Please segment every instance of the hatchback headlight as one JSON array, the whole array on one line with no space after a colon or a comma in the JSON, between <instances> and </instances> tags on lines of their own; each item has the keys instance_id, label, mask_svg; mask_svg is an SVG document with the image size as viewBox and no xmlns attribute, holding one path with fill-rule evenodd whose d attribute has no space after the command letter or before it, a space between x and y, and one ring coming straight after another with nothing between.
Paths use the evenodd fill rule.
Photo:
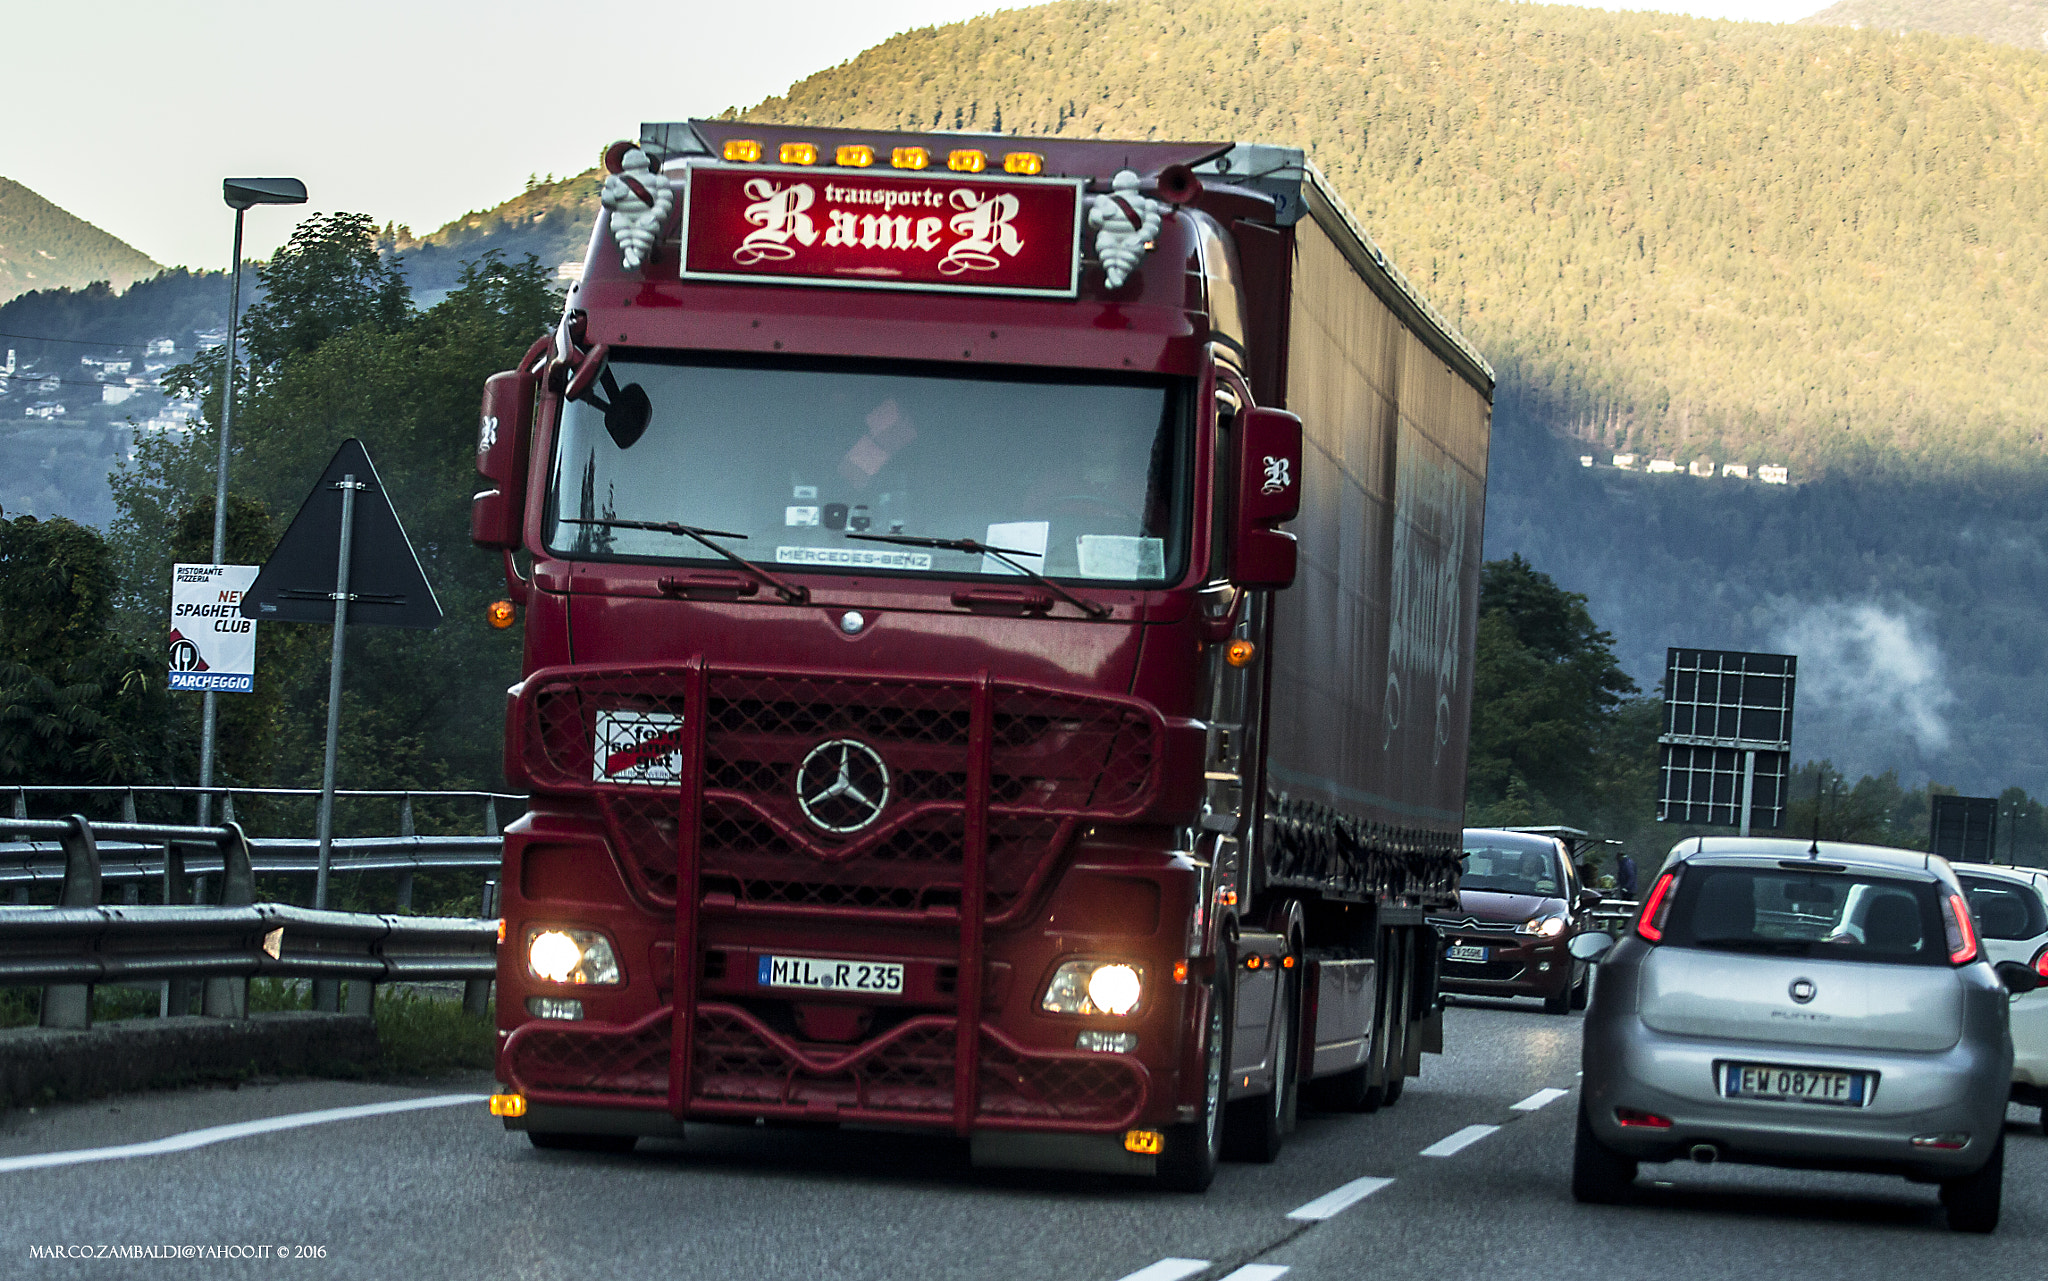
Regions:
<instances>
[{"instance_id":1,"label":"hatchback headlight","mask_svg":"<svg viewBox=\"0 0 2048 1281\"><path fill-rule=\"evenodd\" d=\"M1516 932L1520 934L1532 935L1542 938L1556 938L1564 932L1568 919L1562 914L1548 917L1532 918L1517 926Z\"/></svg>"},{"instance_id":2,"label":"hatchback headlight","mask_svg":"<svg viewBox=\"0 0 2048 1281\"><path fill-rule=\"evenodd\" d=\"M623 981L613 948L605 935L597 931L541 927L528 930L527 939L527 969L529 976L549 982L576 985L617 985Z\"/></svg>"},{"instance_id":3,"label":"hatchback headlight","mask_svg":"<svg viewBox=\"0 0 2048 1281\"><path fill-rule=\"evenodd\" d=\"M1140 1003L1143 990L1143 968L1120 962L1066 961L1059 966L1042 999L1041 1008L1049 1013L1122 1016L1131 1013Z\"/></svg>"}]
</instances>

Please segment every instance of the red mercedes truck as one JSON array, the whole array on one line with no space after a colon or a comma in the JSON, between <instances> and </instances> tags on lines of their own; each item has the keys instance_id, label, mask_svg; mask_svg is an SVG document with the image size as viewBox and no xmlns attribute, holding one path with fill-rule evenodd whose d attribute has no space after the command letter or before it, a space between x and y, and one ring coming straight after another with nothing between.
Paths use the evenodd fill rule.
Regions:
<instances>
[{"instance_id":1,"label":"red mercedes truck","mask_svg":"<svg viewBox=\"0 0 2048 1281\"><path fill-rule=\"evenodd\" d=\"M965 1137L977 1163L1124 1172L1199 1191L1224 1155L1273 1160L1304 1096L1321 1108L1369 1110L1391 1102L1441 1040L1440 943L1424 916L1455 907L1493 371L1384 256L1301 151L1251 144L912 134L692 120L651 126L607 151L603 210L558 329L485 387L473 540L501 553L524 627L524 678L509 695L506 773L533 801L504 841L495 1112L541 1147L619 1148L699 1122L907 1125Z\"/></svg>"}]
</instances>

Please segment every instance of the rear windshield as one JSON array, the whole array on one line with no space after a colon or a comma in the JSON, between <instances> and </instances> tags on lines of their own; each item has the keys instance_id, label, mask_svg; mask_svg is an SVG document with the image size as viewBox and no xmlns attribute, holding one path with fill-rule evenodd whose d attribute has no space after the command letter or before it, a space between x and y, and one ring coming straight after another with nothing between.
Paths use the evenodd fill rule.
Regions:
<instances>
[{"instance_id":1,"label":"rear windshield","mask_svg":"<svg viewBox=\"0 0 2048 1281\"><path fill-rule=\"evenodd\" d=\"M1987 938L2006 940L2027 940L2048 931L2048 913L2036 892L2025 885L1994 878L1962 876L1961 881L1980 934Z\"/></svg>"},{"instance_id":2,"label":"rear windshield","mask_svg":"<svg viewBox=\"0 0 2048 1281\"><path fill-rule=\"evenodd\" d=\"M1459 888L1463 890L1490 891L1533 896L1560 897L1564 894L1559 858L1554 849L1504 843L1492 843L1467 837Z\"/></svg>"},{"instance_id":3,"label":"rear windshield","mask_svg":"<svg viewBox=\"0 0 2048 1281\"><path fill-rule=\"evenodd\" d=\"M1946 964L1946 932L1935 884L1853 872L1837 873L1737 867L1691 867L1679 879L1663 938L1666 944L1775 955L1913 964Z\"/></svg>"}]
</instances>

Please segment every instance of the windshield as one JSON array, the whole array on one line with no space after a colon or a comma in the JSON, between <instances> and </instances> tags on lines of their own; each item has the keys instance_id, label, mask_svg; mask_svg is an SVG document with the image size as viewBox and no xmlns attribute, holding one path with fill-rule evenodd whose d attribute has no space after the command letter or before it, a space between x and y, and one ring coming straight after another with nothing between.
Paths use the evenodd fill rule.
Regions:
<instances>
[{"instance_id":1,"label":"windshield","mask_svg":"<svg viewBox=\"0 0 2048 1281\"><path fill-rule=\"evenodd\" d=\"M1486 891L1546 897L1562 897L1563 890L1558 857L1554 849L1544 847L1500 844L1466 844L1459 886L1461 890Z\"/></svg>"},{"instance_id":2,"label":"windshield","mask_svg":"<svg viewBox=\"0 0 2048 1281\"><path fill-rule=\"evenodd\" d=\"M977 540L1050 577L1109 583L1162 584L1177 580L1187 559L1190 432L1177 382L1127 380L934 373L918 366L663 362L614 358L609 369L610 403L647 398L644 432L582 400L565 406L553 467L547 540L550 551L584 558L715 559L710 550L662 532L576 524L577 520L673 521L746 537L729 545L748 560L795 569L1003 577L1019 572L986 554L854 540L850 532Z\"/></svg>"},{"instance_id":3,"label":"windshield","mask_svg":"<svg viewBox=\"0 0 2048 1281\"><path fill-rule=\"evenodd\" d=\"M1946 964L1946 933L1935 884L1871 875L1767 869L1705 867L1688 870L1678 881L1674 904L1663 936L1666 944L1805 957L1905 963Z\"/></svg>"}]
</instances>

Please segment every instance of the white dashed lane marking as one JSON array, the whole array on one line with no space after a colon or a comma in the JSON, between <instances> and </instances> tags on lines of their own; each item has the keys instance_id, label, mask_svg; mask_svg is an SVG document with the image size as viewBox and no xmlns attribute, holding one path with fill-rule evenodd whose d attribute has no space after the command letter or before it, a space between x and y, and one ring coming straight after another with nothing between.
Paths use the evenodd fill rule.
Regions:
<instances>
[{"instance_id":1,"label":"white dashed lane marking","mask_svg":"<svg viewBox=\"0 0 2048 1281\"><path fill-rule=\"evenodd\" d=\"M16 1171L169 1154L252 1136L330 1123L421 1110L482 1103L489 1097L480 1093L428 1097L286 1115L186 1132L151 1141L118 1146L0 1158L0 1173Z\"/></svg>"},{"instance_id":2,"label":"white dashed lane marking","mask_svg":"<svg viewBox=\"0 0 2048 1281\"><path fill-rule=\"evenodd\" d=\"M1464 1127L1420 1151L1420 1155L1427 1157L1449 1157L1498 1130L1500 1126L1487 1124L1475 1124Z\"/></svg>"},{"instance_id":3,"label":"white dashed lane marking","mask_svg":"<svg viewBox=\"0 0 2048 1281\"><path fill-rule=\"evenodd\" d=\"M1222 1281L1274 1281L1288 1272L1290 1267L1283 1265L1257 1264L1247 1264L1226 1275Z\"/></svg>"},{"instance_id":4,"label":"white dashed lane marking","mask_svg":"<svg viewBox=\"0 0 2048 1281\"><path fill-rule=\"evenodd\" d=\"M1527 1112L1537 1110L1566 1095L1569 1091L1557 1088L1547 1088L1538 1091L1513 1105L1511 1110Z\"/></svg>"},{"instance_id":5,"label":"white dashed lane marking","mask_svg":"<svg viewBox=\"0 0 2048 1281\"><path fill-rule=\"evenodd\" d=\"M1168 1257L1160 1260L1125 1276L1119 1281L1179 1281L1206 1270L1210 1265L1210 1261Z\"/></svg>"},{"instance_id":6,"label":"white dashed lane marking","mask_svg":"<svg viewBox=\"0 0 2048 1281\"><path fill-rule=\"evenodd\" d=\"M1379 1177L1362 1177L1353 1180L1291 1211L1286 1217L1292 1220L1312 1222L1326 1220L1391 1184L1394 1179Z\"/></svg>"}]
</instances>

